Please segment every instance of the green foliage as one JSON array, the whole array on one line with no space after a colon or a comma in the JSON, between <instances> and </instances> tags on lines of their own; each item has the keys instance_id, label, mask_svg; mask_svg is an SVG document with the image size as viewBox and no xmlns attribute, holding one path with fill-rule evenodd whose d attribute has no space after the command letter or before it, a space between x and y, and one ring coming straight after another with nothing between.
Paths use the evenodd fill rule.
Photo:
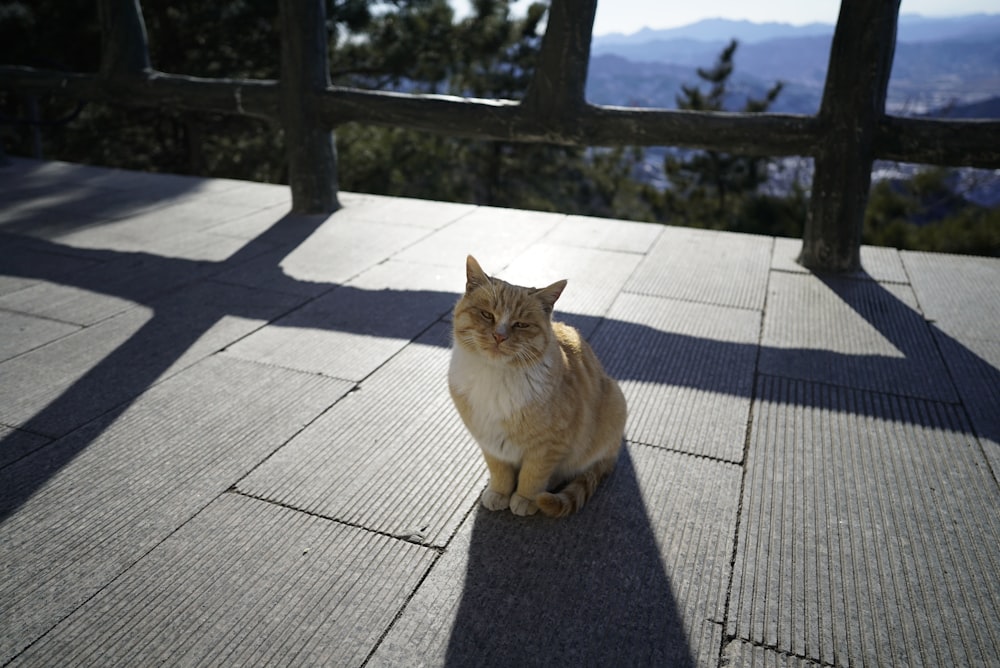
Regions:
<instances>
[{"instance_id":1,"label":"green foliage","mask_svg":"<svg viewBox=\"0 0 1000 668\"><path fill-rule=\"evenodd\" d=\"M664 195L664 208L668 222L717 229L757 228L762 221L746 221L745 216L768 209L765 201L753 202L758 187L766 181L768 158L737 156L715 151L696 151L681 155L669 155L664 161L664 169L671 186ZM682 95L678 96L677 103L680 109L695 111L723 111L729 94L728 83L734 68L734 57L738 44L735 39L722 51L712 69L697 68L697 73L702 82L708 85L708 92L703 92L700 86L682 86ZM762 112L767 110L781 92L783 84L778 81L766 94L763 99L749 99L742 110L748 112Z\"/></svg>"},{"instance_id":2,"label":"green foliage","mask_svg":"<svg viewBox=\"0 0 1000 668\"><path fill-rule=\"evenodd\" d=\"M948 188L949 171L941 168L932 168L917 173L911 180L897 181L886 180L876 183L871 189L863 228L863 243L912 250L926 250L955 253L1000 256L1000 208L989 209L968 202Z\"/></svg>"}]
</instances>

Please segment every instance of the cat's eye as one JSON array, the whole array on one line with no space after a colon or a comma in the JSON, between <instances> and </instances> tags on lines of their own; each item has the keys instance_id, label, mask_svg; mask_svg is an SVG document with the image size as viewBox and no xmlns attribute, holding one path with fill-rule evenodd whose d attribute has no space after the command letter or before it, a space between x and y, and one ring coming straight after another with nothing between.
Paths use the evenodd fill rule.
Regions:
<instances>
[{"instance_id":1,"label":"cat's eye","mask_svg":"<svg viewBox=\"0 0 1000 668\"><path fill-rule=\"evenodd\" d=\"M493 314L488 311L484 310L481 310L480 313L483 318L488 321L493 322L494 318Z\"/></svg>"},{"instance_id":2,"label":"cat's eye","mask_svg":"<svg viewBox=\"0 0 1000 668\"><path fill-rule=\"evenodd\" d=\"M525 329L531 326L529 323L520 322L516 322L512 325L518 329Z\"/></svg>"}]
</instances>

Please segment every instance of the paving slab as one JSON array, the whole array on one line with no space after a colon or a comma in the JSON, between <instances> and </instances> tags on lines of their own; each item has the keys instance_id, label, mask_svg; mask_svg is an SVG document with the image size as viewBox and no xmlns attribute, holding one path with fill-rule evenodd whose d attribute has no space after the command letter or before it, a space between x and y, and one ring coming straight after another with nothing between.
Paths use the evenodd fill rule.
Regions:
<instances>
[{"instance_id":1,"label":"paving slab","mask_svg":"<svg viewBox=\"0 0 1000 668\"><path fill-rule=\"evenodd\" d=\"M734 640L727 643L723 649L722 658L719 665L729 668L819 668L822 664L740 640Z\"/></svg>"},{"instance_id":2,"label":"paving slab","mask_svg":"<svg viewBox=\"0 0 1000 668\"><path fill-rule=\"evenodd\" d=\"M125 410L105 416L0 470L0 562L6 565L0 588L0 662L6 663L120 575L346 393L351 385L312 374L306 374L215 356L153 388Z\"/></svg>"},{"instance_id":3,"label":"paving slab","mask_svg":"<svg viewBox=\"0 0 1000 668\"><path fill-rule=\"evenodd\" d=\"M80 329L80 326L48 319L39 318L14 312L5 312L0 319L0 362L4 361L63 337Z\"/></svg>"},{"instance_id":4,"label":"paving slab","mask_svg":"<svg viewBox=\"0 0 1000 668\"><path fill-rule=\"evenodd\" d=\"M0 385L0 421L11 426L20 426L37 433L60 436L140 394L153 384L212 354L263 326L268 320L288 311L301 302L301 298L206 281L153 301L150 306L135 306L122 314L76 332L0 364L0 372L6 381Z\"/></svg>"},{"instance_id":5,"label":"paving slab","mask_svg":"<svg viewBox=\"0 0 1000 668\"><path fill-rule=\"evenodd\" d=\"M462 286L465 279L438 268L403 262L386 262L377 265L348 283L321 296L236 343L227 350L227 354L251 360L358 381L366 377L453 308L459 293L444 291L450 287Z\"/></svg>"},{"instance_id":6,"label":"paving slab","mask_svg":"<svg viewBox=\"0 0 1000 668\"><path fill-rule=\"evenodd\" d=\"M903 265L899 251L893 248L870 246L862 246L860 250L862 270L854 273L840 274L842 278L847 277L862 280L873 280L884 283L908 283L909 279ZM780 271L805 274L814 273L797 263L802 246L802 239L776 238L771 268Z\"/></svg>"},{"instance_id":7,"label":"paving slab","mask_svg":"<svg viewBox=\"0 0 1000 668\"><path fill-rule=\"evenodd\" d=\"M451 402L446 381L450 353L447 347L451 327L442 323L416 342L409 345L328 412L236 487L245 494L427 545L444 546L484 488L488 475L478 447L468 434Z\"/></svg>"},{"instance_id":8,"label":"paving slab","mask_svg":"<svg viewBox=\"0 0 1000 668\"><path fill-rule=\"evenodd\" d=\"M761 373L955 402L957 396L930 330L919 311L910 286L775 272L769 287L767 314L764 320L760 366Z\"/></svg>"},{"instance_id":9,"label":"paving slab","mask_svg":"<svg viewBox=\"0 0 1000 668\"><path fill-rule=\"evenodd\" d=\"M488 666L537 665L716 665L730 560L740 468L644 446L628 445L615 471L580 513L559 521L539 516L520 518L508 512L474 511L407 606L367 666L427 665Z\"/></svg>"},{"instance_id":10,"label":"paving slab","mask_svg":"<svg viewBox=\"0 0 1000 668\"><path fill-rule=\"evenodd\" d=\"M969 339L1000 340L1000 328L996 327L1000 319L1000 258L962 256L934 253L902 252L902 259L911 277L912 286L922 310L930 322L939 330L961 341Z\"/></svg>"},{"instance_id":11,"label":"paving slab","mask_svg":"<svg viewBox=\"0 0 1000 668\"><path fill-rule=\"evenodd\" d=\"M545 243L562 246L573 246L613 251L646 254L666 228L659 224L619 221L612 223L608 219L571 215L555 226L545 238Z\"/></svg>"},{"instance_id":12,"label":"paving slab","mask_svg":"<svg viewBox=\"0 0 1000 668\"><path fill-rule=\"evenodd\" d=\"M82 606L10 665L266 665L271 666L360 665L438 555L433 550L233 494L223 495L142 559L131 570Z\"/></svg>"},{"instance_id":13,"label":"paving slab","mask_svg":"<svg viewBox=\"0 0 1000 668\"><path fill-rule=\"evenodd\" d=\"M987 585L1000 567L996 546L1000 537L1000 490L962 412L953 405L763 376L754 409L727 631L731 636L828 665L994 665L1000 662L1000 591Z\"/></svg>"},{"instance_id":14,"label":"paving slab","mask_svg":"<svg viewBox=\"0 0 1000 668\"><path fill-rule=\"evenodd\" d=\"M566 217L561 214L557 214L488 207L478 207L472 212L461 217L401 252L396 259L419 263L461 268L463 273L467 254L475 255L484 268L489 266L494 274L511 262L535 242L543 237Z\"/></svg>"},{"instance_id":15,"label":"paving slab","mask_svg":"<svg viewBox=\"0 0 1000 668\"><path fill-rule=\"evenodd\" d=\"M12 463L51 442L50 438L1 425L0 426L0 468Z\"/></svg>"},{"instance_id":16,"label":"paving slab","mask_svg":"<svg viewBox=\"0 0 1000 668\"><path fill-rule=\"evenodd\" d=\"M568 279L568 284L556 304L554 318L577 327L585 337L590 337L600 320L608 311L642 258L637 254L578 247L554 245L547 242L538 242L499 273L484 267L491 274L518 285L544 287L562 279ZM457 285L464 289L464 267L462 277Z\"/></svg>"},{"instance_id":17,"label":"paving slab","mask_svg":"<svg viewBox=\"0 0 1000 668\"><path fill-rule=\"evenodd\" d=\"M1000 340L987 340L967 339L963 344L940 331L935 331L935 337L963 403L997 480L1000 480Z\"/></svg>"},{"instance_id":18,"label":"paving slab","mask_svg":"<svg viewBox=\"0 0 1000 668\"><path fill-rule=\"evenodd\" d=\"M611 376L619 380L629 406L627 433L629 440L734 462L742 461L754 377L761 315L754 311L631 294L622 294L593 338L592 345Z\"/></svg>"},{"instance_id":19,"label":"paving slab","mask_svg":"<svg viewBox=\"0 0 1000 668\"><path fill-rule=\"evenodd\" d=\"M768 237L683 228L666 227L650 250L626 287L629 292L757 310L763 310L773 242L772 238Z\"/></svg>"}]
</instances>

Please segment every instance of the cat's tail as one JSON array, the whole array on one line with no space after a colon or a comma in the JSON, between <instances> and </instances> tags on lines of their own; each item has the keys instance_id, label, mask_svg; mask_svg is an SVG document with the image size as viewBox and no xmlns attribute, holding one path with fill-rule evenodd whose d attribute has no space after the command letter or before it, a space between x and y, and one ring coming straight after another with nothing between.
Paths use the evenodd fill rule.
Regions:
<instances>
[{"instance_id":1,"label":"cat's tail","mask_svg":"<svg viewBox=\"0 0 1000 668\"><path fill-rule=\"evenodd\" d=\"M579 511L594 493L602 480L608 476L615 466L617 457L599 461L570 481L559 492L553 493L546 492L537 496L535 501L540 510L546 515L552 517L563 517Z\"/></svg>"}]
</instances>

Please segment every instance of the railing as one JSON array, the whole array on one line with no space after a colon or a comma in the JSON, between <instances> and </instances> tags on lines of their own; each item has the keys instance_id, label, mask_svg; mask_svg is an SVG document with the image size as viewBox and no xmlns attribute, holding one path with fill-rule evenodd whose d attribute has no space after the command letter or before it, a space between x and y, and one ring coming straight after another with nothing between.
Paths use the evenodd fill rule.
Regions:
<instances>
[{"instance_id":1,"label":"railing","mask_svg":"<svg viewBox=\"0 0 1000 668\"><path fill-rule=\"evenodd\" d=\"M763 113L698 112L601 106L586 103L585 89L596 0L552 0L537 67L523 101L403 94L335 87L330 82L323 0L280 0L281 80L207 79L158 72L152 67L139 0L99 0L103 50L101 69L97 74L69 73L0 65L0 86L24 90L41 90L135 106L154 106L261 117L279 123L285 130L293 208L300 212L329 213L337 208L337 169L332 130L348 121L394 126L468 138L588 146L639 145L680 146L762 156L809 155L816 161L810 203L799 261L813 270L852 271L859 269L862 219L870 185L872 163L875 158L942 165L1000 167L1000 121L915 119L885 115L885 99L895 45L899 0L842 0L820 111L814 116Z\"/></svg>"}]
</instances>

